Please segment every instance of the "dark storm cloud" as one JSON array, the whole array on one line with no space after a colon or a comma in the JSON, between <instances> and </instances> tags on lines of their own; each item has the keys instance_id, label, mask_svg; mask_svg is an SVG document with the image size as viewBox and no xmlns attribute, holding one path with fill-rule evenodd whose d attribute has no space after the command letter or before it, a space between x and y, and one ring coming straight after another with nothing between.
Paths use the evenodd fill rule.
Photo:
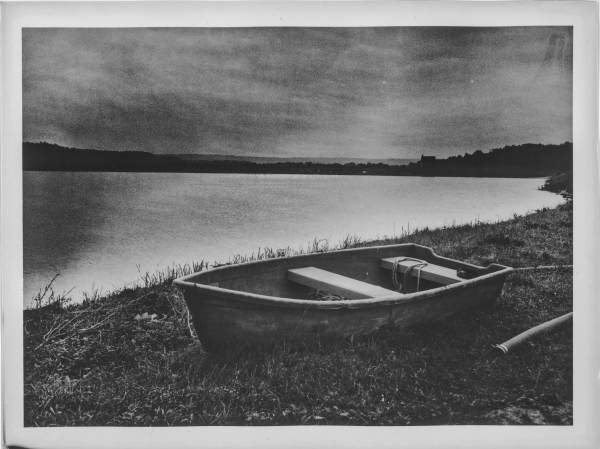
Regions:
<instances>
[{"instance_id":1,"label":"dark storm cloud","mask_svg":"<svg viewBox=\"0 0 600 449\"><path fill-rule=\"evenodd\" d=\"M560 142L572 139L572 32L570 28L412 28L103 29L26 29L23 33L23 58L24 140L43 140L69 146L120 150L133 149L165 153L188 152L271 155L410 157L423 153L448 154L524 142Z\"/></svg>"}]
</instances>

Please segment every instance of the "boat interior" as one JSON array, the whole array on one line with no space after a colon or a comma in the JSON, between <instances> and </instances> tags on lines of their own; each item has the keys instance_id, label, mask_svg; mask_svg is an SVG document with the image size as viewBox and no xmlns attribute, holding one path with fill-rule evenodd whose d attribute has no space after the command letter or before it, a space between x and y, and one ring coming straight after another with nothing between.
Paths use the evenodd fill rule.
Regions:
<instances>
[{"instance_id":1,"label":"boat interior","mask_svg":"<svg viewBox=\"0 0 600 449\"><path fill-rule=\"evenodd\" d=\"M429 248L412 244L353 249L266 260L237 265L226 266L187 276L182 280L186 282L242 292L271 296L298 299L314 298L315 292L323 292L345 299L359 299L383 297L400 292L409 293L428 290L464 281L476 277L505 269L504 266L493 264L486 268L468 264L438 256ZM395 283L392 274L395 270L397 274Z\"/></svg>"}]
</instances>

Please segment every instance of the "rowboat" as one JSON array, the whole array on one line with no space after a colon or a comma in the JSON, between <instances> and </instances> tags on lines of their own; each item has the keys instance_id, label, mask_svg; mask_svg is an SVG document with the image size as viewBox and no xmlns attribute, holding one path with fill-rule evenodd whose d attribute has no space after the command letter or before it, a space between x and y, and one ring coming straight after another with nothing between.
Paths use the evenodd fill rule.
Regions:
<instances>
[{"instance_id":1,"label":"rowboat","mask_svg":"<svg viewBox=\"0 0 600 449\"><path fill-rule=\"evenodd\" d=\"M414 244L398 244L284 257L225 266L185 276L175 280L173 284L182 289L199 339L204 348L211 351L243 345L254 347L319 343L372 336L389 327L400 328L433 322L460 311L492 306L500 295L506 278L513 268L493 263L486 268L439 256L430 248Z\"/></svg>"}]
</instances>

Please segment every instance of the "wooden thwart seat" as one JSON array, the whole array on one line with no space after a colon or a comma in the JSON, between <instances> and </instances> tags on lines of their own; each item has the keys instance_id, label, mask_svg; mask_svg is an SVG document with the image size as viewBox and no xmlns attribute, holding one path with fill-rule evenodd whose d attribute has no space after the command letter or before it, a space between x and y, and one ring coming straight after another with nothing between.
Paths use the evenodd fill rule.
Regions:
<instances>
[{"instance_id":1,"label":"wooden thwart seat","mask_svg":"<svg viewBox=\"0 0 600 449\"><path fill-rule=\"evenodd\" d=\"M427 280L446 285L452 284L465 281L466 280L457 276L456 270L429 263L422 268L420 274L421 279ZM409 260L400 261L398 265L399 270L403 275L406 271L406 270L417 263L415 260ZM381 267L392 270L395 261L401 257L385 258L381 260ZM419 271L417 266L416 268L410 271L410 275L417 277Z\"/></svg>"},{"instance_id":2,"label":"wooden thwart seat","mask_svg":"<svg viewBox=\"0 0 600 449\"><path fill-rule=\"evenodd\" d=\"M393 294L397 292L340 275L317 268L313 267L303 267L305 268L291 269L288 270L288 279L294 282L346 298L351 299L358 299L373 298Z\"/></svg>"}]
</instances>

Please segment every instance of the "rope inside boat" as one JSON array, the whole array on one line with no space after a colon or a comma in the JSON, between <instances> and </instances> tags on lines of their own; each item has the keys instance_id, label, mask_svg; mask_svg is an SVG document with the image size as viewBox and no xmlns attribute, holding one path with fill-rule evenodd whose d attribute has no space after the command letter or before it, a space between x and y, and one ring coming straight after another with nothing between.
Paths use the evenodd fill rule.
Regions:
<instances>
[{"instance_id":1,"label":"rope inside boat","mask_svg":"<svg viewBox=\"0 0 600 449\"><path fill-rule=\"evenodd\" d=\"M307 299L311 300L324 301L332 301L349 300L349 298L343 297L339 295L331 294L318 290L316 291L310 292L309 293L306 298Z\"/></svg>"},{"instance_id":2,"label":"rope inside boat","mask_svg":"<svg viewBox=\"0 0 600 449\"><path fill-rule=\"evenodd\" d=\"M420 287L420 283L421 269L428 265L428 263L422 260L417 259L409 257L398 257L394 262L392 269L392 282L397 291L402 293L406 293L404 287L406 286L409 276L411 270L415 268L419 269L418 270L417 275L417 293ZM404 280L403 284L400 284L397 278L398 270L399 263L408 260L415 261L416 263L408 267L404 275Z\"/></svg>"}]
</instances>

